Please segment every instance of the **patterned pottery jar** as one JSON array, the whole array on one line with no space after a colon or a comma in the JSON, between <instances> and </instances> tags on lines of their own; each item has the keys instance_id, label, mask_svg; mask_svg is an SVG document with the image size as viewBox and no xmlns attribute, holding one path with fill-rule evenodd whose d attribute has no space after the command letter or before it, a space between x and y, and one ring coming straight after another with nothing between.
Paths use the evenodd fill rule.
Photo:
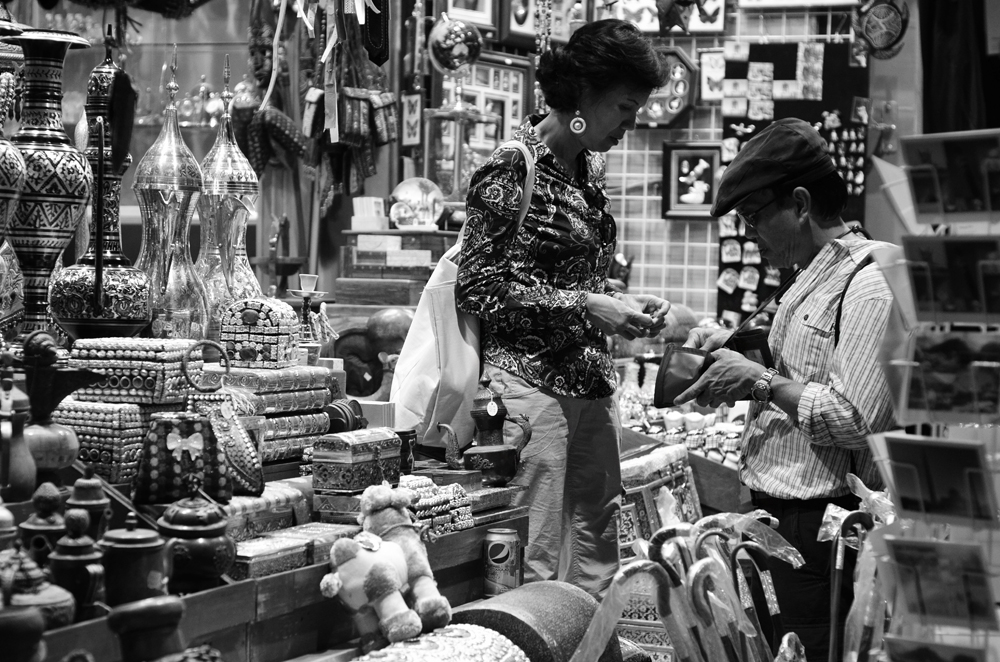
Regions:
<instances>
[{"instance_id":1,"label":"patterned pottery jar","mask_svg":"<svg viewBox=\"0 0 1000 662\"><path fill-rule=\"evenodd\" d=\"M21 127L11 141L20 151L26 166L26 177L21 196L7 232L8 239L17 255L24 278L25 319L21 326L22 337L35 330L44 330L49 326L48 307L48 286L56 260L69 243L85 211L92 187L92 171L84 155L75 149L63 126L62 115L62 85L63 63L68 49L90 47L87 40L73 33L32 29L4 40L20 45L24 53L24 85Z\"/></svg>"},{"instance_id":2,"label":"patterned pottery jar","mask_svg":"<svg viewBox=\"0 0 1000 662\"><path fill-rule=\"evenodd\" d=\"M121 179L132 160L128 154L119 168L115 169L111 159L112 138L110 125L111 93L115 77L119 76L118 85L128 84L119 67L113 62L111 48L107 44L105 60L92 71L89 78L86 108L88 123L88 144L85 154L96 179L94 205L94 218L100 217L103 224L92 223L89 250L74 265L62 270L54 276L49 291L50 311L57 323L72 337L131 337L148 325L151 319L149 303L150 287L148 275L134 267L122 251L119 220ZM99 123L104 123L102 143Z\"/></svg>"}]
</instances>

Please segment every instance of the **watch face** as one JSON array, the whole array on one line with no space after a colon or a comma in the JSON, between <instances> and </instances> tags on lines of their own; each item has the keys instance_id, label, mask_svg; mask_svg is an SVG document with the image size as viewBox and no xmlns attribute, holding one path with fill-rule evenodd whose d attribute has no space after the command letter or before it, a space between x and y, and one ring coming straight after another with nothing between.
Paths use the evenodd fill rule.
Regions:
<instances>
[{"instance_id":1,"label":"watch face","mask_svg":"<svg viewBox=\"0 0 1000 662\"><path fill-rule=\"evenodd\" d=\"M768 388L756 385L751 389L751 397L755 400L759 402L766 402L768 398L767 397L767 389Z\"/></svg>"}]
</instances>

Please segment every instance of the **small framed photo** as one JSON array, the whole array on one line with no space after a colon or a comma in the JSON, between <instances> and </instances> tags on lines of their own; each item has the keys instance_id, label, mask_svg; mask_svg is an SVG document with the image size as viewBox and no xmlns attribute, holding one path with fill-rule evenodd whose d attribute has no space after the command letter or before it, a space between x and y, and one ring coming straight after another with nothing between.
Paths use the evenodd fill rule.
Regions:
<instances>
[{"instance_id":1,"label":"small framed photo","mask_svg":"<svg viewBox=\"0 0 1000 662\"><path fill-rule=\"evenodd\" d=\"M710 218L710 210L717 196L719 179L722 173L721 154L721 146L717 143L676 143L664 142L662 197L663 218Z\"/></svg>"},{"instance_id":2,"label":"small framed photo","mask_svg":"<svg viewBox=\"0 0 1000 662\"><path fill-rule=\"evenodd\" d=\"M983 546L979 543L963 543L918 539L904 539L886 535L885 540L896 575L897 583L903 597L903 605L909 613L927 623L969 628L975 630L997 630L998 626L993 594L983 554Z\"/></svg>"},{"instance_id":3,"label":"small framed photo","mask_svg":"<svg viewBox=\"0 0 1000 662\"><path fill-rule=\"evenodd\" d=\"M497 8L495 4L498 0L446 0L445 4L448 15L452 18L470 22L480 29L484 38L492 38L497 30L497 23L496 16Z\"/></svg>"},{"instance_id":4,"label":"small framed photo","mask_svg":"<svg viewBox=\"0 0 1000 662\"><path fill-rule=\"evenodd\" d=\"M723 91L725 76L725 59L722 47L718 48L704 49L699 50L701 78L700 83L700 93L702 101L721 101L724 97Z\"/></svg>"},{"instance_id":5,"label":"small framed photo","mask_svg":"<svg viewBox=\"0 0 1000 662\"><path fill-rule=\"evenodd\" d=\"M986 528L997 528L997 509L992 477L986 462L984 443L977 441L950 440L912 435L886 433L885 438L887 458L892 475L893 495L898 515L905 518Z\"/></svg>"},{"instance_id":6,"label":"small framed photo","mask_svg":"<svg viewBox=\"0 0 1000 662\"><path fill-rule=\"evenodd\" d=\"M652 93L647 102L636 115L636 128L669 127L687 113L694 106L698 68L682 49L674 47L661 47L657 49L663 56L670 75L666 84Z\"/></svg>"},{"instance_id":7,"label":"small framed photo","mask_svg":"<svg viewBox=\"0 0 1000 662\"><path fill-rule=\"evenodd\" d=\"M850 121L857 124L868 125L871 117L872 102L871 98L854 96L853 100Z\"/></svg>"},{"instance_id":8,"label":"small framed photo","mask_svg":"<svg viewBox=\"0 0 1000 662\"><path fill-rule=\"evenodd\" d=\"M884 638L885 647L891 662L987 662L987 652L985 648L981 648L906 638L894 635L886 634Z\"/></svg>"},{"instance_id":9,"label":"small framed photo","mask_svg":"<svg viewBox=\"0 0 1000 662\"><path fill-rule=\"evenodd\" d=\"M924 235L918 236L903 236L903 248L914 297L918 321L939 324L949 322L980 324L1000 324L1000 236L963 236L959 235L937 236Z\"/></svg>"}]
</instances>

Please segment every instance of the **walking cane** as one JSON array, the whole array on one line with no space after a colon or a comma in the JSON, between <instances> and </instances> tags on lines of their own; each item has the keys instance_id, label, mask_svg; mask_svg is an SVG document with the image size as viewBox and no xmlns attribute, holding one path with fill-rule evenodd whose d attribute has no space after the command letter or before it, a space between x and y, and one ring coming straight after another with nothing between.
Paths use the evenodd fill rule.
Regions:
<instances>
[{"instance_id":1,"label":"walking cane","mask_svg":"<svg viewBox=\"0 0 1000 662\"><path fill-rule=\"evenodd\" d=\"M839 625L840 595L843 579L844 556L846 546L844 540L857 526L869 531L873 528L874 523L870 514L859 511L853 511L845 517L839 531L833 540L834 550L834 563L831 568L832 578L832 585L830 603L830 636L828 662L837 662L839 654ZM862 537L860 531L857 534L860 542Z\"/></svg>"}]
</instances>

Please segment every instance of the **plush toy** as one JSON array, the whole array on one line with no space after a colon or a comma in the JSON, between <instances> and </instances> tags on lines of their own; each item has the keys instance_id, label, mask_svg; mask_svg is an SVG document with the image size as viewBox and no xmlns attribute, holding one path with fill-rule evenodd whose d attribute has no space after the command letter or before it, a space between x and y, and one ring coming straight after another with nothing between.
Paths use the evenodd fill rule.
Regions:
<instances>
[{"instance_id":1,"label":"plush toy","mask_svg":"<svg viewBox=\"0 0 1000 662\"><path fill-rule=\"evenodd\" d=\"M355 623L361 635L361 648L364 653L419 635L422 629L421 617L408 606L403 594L407 587L407 559L402 548L398 544L380 539L377 535L364 531L352 538L337 539L332 548L330 558L331 571L321 579L321 592L326 598L339 597L347 607L353 611Z\"/></svg>"},{"instance_id":2,"label":"plush toy","mask_svg":"<svg viewBox=\"0 0 1000 662\"><path fill-rule=\"evenodd\" d=\"M451 617L451 608L447 599L439 593L427 557L426 549L420 537L420 528L413 522L408 508L416 496L412 491L404 488L393 489L387 483L366 487L361 497L358 521L366 532L373 533L385 540L397 543L402 549L406 558L407 576L410 586L409 596L412 601L413 608L420 617L425 632L449 625Z\"/></svg>"}]
</instances>

